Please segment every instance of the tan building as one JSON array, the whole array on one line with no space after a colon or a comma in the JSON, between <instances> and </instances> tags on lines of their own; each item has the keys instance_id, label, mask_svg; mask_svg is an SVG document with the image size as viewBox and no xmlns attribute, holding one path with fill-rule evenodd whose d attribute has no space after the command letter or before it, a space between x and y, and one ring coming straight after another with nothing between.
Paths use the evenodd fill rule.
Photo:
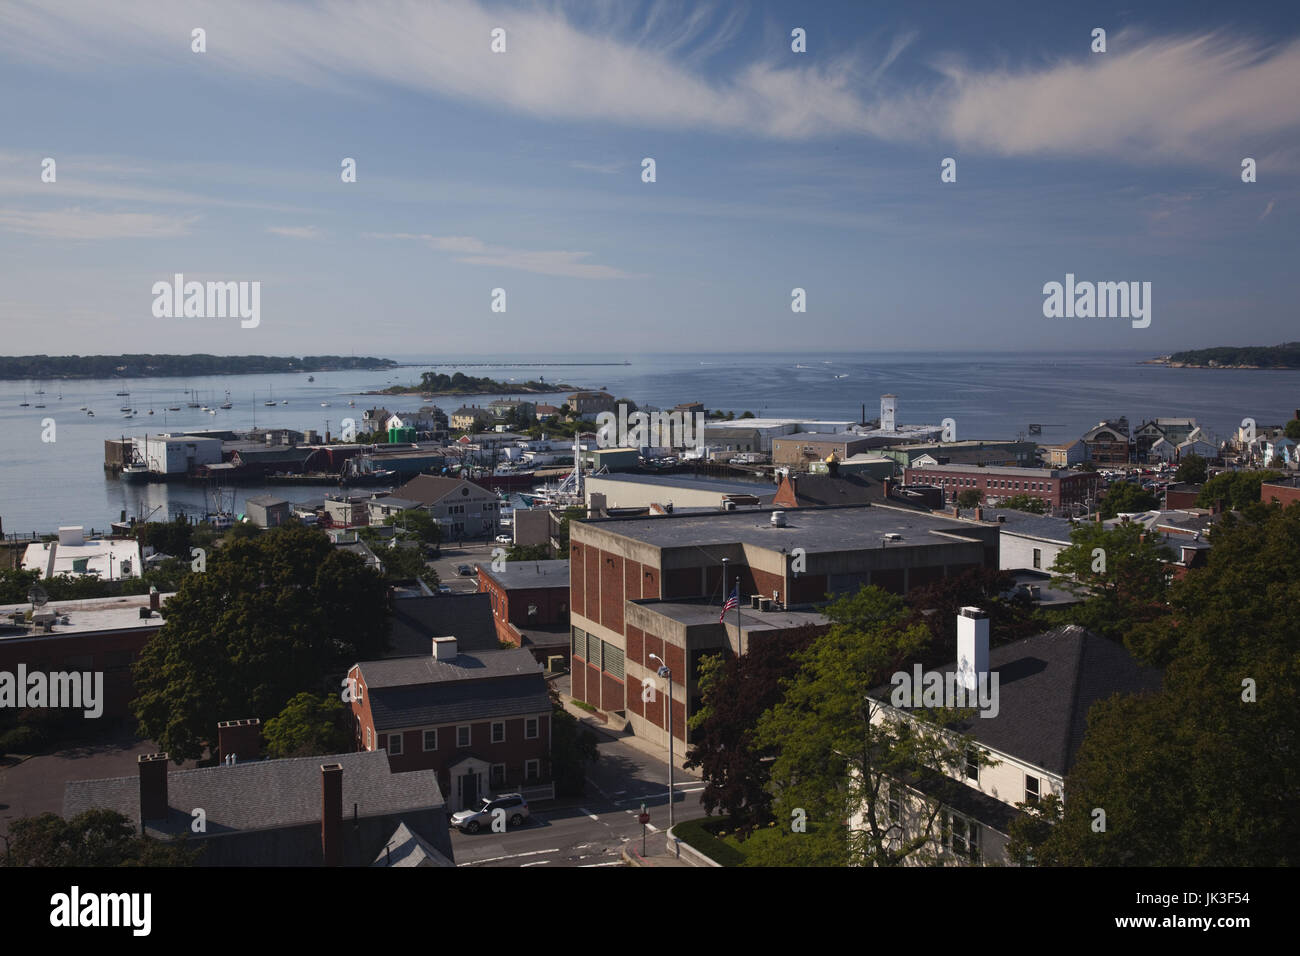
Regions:
<instances>
[{"instance_id":1,"label":"tan building","mask_svg":"<svg viewBox=\"0 0 1300 956\"><path fill-rule=\"evenodd\" d=\"M772 439L772 460L774 464L805 468L816 462L822 462L833 453L841 461L860 452L865 452L872 444L872 439L850 432L824 433L814 433L808 432Z\"/></svg>"},{"instance_id":2,"label":"tan building","mask_svg":"<svg viewBox=\"0 0 1300 956\"><path fill-rule=\"evenodd\" d=\"M604 412L618 413L615 397L604 391L581 391L567 396L566 402L574 411L579 418L594 420L597 415Z\"/></svg>"},{"instance_id":3,"label":"tan building","mask_svg":"<svg viewBox=\"0 0 1300 956\"><path fill-rule=\"evenodd\" d=\"M445 540L495 535L500 516L500 500L495 493L472 482L461 479L420 474L395 490L392 497L417 502L440 522Z\"/></svg>"}]
</instances>

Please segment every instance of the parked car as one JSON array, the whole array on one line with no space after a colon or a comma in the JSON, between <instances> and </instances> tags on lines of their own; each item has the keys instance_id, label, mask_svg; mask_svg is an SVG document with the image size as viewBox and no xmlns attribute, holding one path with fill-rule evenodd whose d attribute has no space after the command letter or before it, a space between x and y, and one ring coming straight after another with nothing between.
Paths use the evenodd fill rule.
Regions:
<instances>
[{"instance_id":1,"label":"parked car","mask_svg":"<svg viewBox=\"0 0 1300 956\"><path fill-rule=\"evenodd\" d=\"M500 534L502 535L497 535L495 539L496 543L509 545L513 544L513 540L511 536L506 534Z\"/></svg>"},{"instance_id":2,"label":"parked car","mask_svg":"<svg viewBox=\"0 0 1300 956\"><path fill-rule=\"evenodd\" d=\"M463 576L469 576L473 574L473 569L468 565L462 564L457 566L456 571L457 574Z\"/></svg>"},{"instance_id":3,"label":"parked car","mask_svg":"<svg viewBox=\"0 0 1300 956\"><path fill-rule=\"evenodd\" d=\"M501 817L511 826L519 826L531 816L526 800L518 793L500 794L494 798L484 797L479 807L460 811L451 816L451 825L465 832L473 834L485 828L490 829L495 818ZM498 814L498 809L504 812Z\"/></svg>"},{"instance_id":4,"label":"parked car","mask_svg":"<svg viewBox=\"0 0 1300 956\"><path fill-rule=\"evenodd\" d=\"M452 593L452 589L447 585L443 584L439 584L437 587L437 593L442 594L448 594Z\"/></svg>"}]
</instances>

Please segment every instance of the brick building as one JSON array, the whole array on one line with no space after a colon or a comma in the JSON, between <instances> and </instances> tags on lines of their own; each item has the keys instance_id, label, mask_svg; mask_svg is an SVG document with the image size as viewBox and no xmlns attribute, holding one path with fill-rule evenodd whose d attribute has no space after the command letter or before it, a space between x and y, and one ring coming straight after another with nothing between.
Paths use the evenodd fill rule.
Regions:
<instances>
[{"instance_id":1,"label":"brick building","mask_svg":"<svg viewBox=\"0 0 1300 956\"><path fill-rule=\"evenodd\" d=\"M974 489L980 491L986 503L993 504L1004 498L1025 494L1042 499L1050 509L1069 509L1082 506L1096 496L1098 476L1091 472L1054 469L983 467L950 464L906 468L904 474L907 485L925 484L934 485L942 489L946 501L954 501L963 490Z\"/></svg>"},{"instance_id":2,"label":"brick building","mask_svg":"<svg viewBox=\"0 0 1300 956\"><path fill-rule=\"evenodd\" d=\"M847 594L869 583L900 594L972 567L998 567L998 526L969 522L883 505L852 507L802 507L793 512L735 511L594 520L571 523L572 695L603 710L624 713L636 734L666 746L666 684L655 676L659 665L649 654L665 659L672 672L673 735L685 742L687 719L697 706L699 657L724 649L743 654L752 642L807 626L826 627L826 619L814 610L827 594ZM718 622L724 591L723 558L727 559L727 593L738 577L742 608Z\"/></svg>"},{"instance_id":3,"label":"brick building","mask_svg":"<svg viewBox=\"0 0 1300 956\"><path fill-rule=\"evenodd\" d=\"M364 662L352 666L348 674L357 751L386 750L393 772L434 770L452 812L476 805L485 794L540 788L549 781L551 700L541 668L527 651L516 649L459 653L455 637L434 638L431 655Z\"/></svg>"},{"instance_id":4,"label":"brick building","mask_svg":"<svg viewBox=\"0 0 1300 956\"><path fill-rule=\"evenodd\" d=\"M527 649L544 665L548 657L557 656L567 659L569 650L569 613L570 587L569 560L558 560L506 562L499 571L491 563L478 565L479 592L490 596L493 620L499 640Z\"/></svg>"},{"instance_id":5,"label":"brick building","mask_svg":"<svg viewBox=\"0 0 1300 956\"><path fill-rule=\"evenodd\" d=\"M31 620L26 620L32 606L25 603L0 607L0 671L17 673L18 664L25 664L28 672L103 672L103 718L126 718L129 714L128 705L135 695L131 669L145 645L165 623L159 610L166 595L156 593L141 595L55 602L36 608Z\"/></svg>"},{"instance_id":6,"label":"brick building","mask_svg":"<svg viewBox=\"0 0 1300 956\"><path fill-rule=\"evenodd\" d=\"M1262 483L1260 490L1260 500L1266 504L1274 502L1281 504L1285 508L1300 500L1300 479L1290 477Z\"/></svg>"}]
</instances>

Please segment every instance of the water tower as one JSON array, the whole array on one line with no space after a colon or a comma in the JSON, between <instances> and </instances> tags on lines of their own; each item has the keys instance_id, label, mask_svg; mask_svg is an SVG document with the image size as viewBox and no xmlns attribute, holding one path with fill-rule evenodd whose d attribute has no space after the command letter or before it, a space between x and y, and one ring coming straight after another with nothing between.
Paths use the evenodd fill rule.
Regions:
<instances>
[{"instance_id":1,"label":"water tower","mask_svg":"<svg viewBox=\"0 0 1300 956\"><path fill-rule=\"evenodd\" d=\"M895 430L895 416L897 395L892 394L886 394L881 397L880 406L880 430L891 432Z\"/></svg>"}]
</instances>

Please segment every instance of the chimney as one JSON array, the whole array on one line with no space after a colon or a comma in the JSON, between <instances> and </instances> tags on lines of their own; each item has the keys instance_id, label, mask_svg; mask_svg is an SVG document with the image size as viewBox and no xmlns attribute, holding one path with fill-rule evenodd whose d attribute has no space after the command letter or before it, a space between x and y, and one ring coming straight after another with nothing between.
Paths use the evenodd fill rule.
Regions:
<instances>
[{"instance_id":1,"label":"chimney","mask_svg":"<svg viewBox=\"0 0 1300 956\"><path fill-rule=\"evenodd\" d=\"M978 505L975 509L974 520L979 521L983 521L983 508Z\"/></svg>"},{"instance_id":2,"label":"chimney","mask_svg":"<svg viewBox=\"0 0 1300 956\"><path fill-rule=\"evenodd\" d=\"M890 497L893 489L893 482L892 478L883 478L882 483L883 493L885 498Z\"/></svg>"},{"instance_id":3,"label":"chimney","mask_svg":"<svg viewBox=\"0 0 1300 956\"><path fill-rule=\"evenodd\" d=\"M242 760L251 760L260 757L260 718L226 721L218 723L218 748L220 762L225 763L228 756L233 755Z\"/></svg>"},{"instance_id":4,"label":"chimney","mask_svg":"<svg viewBox=\"0 0 1300 956\"><path fill-rule=\"evenodd\" d=\"M169 758L167 753L139 754L138 766L140 789L140 810L142 833L145 821L166 819L168 810L167 763Z\"/></svg>"},{"instance_id":5,"label":"chimney","mask_svg":"<svg viewBox=\"0 0 1300 956\"><path fill-rule=\"evenodd\" d=\"M160 611L160 594L155 586L151 586L149 593L149 608L152 612L156 612Z\"/></svg>"},{"instance_id":6,"label":"chimney","mask_svg":"<svg viewBox=\"0 0 1300 956\"><path fill-rule=\"evenodd\" d=\"M957 643L957 668L962 685L969 690L977 689L978 676L989 672L989 652L990 636L988 613L978 607L966 606L960 609L957 621L958 636Z\"/></svg>"},{"instance_id":7,"label":"chimney","mask_svg":"<svg viewBox=\"0 0 1300 956\"><path fill-rule=\"evenodd\" d=\"M342 796L342 786L343 768L340 763L321 765L321 841L324 865L330 867L340 866L342 862L341 830L343 801Z\"/></svg>"},{"instance_id":8,"label":"chimney","mask_svg":"<svg viewBox=\"0 0 1300 956\"><path fill-rule=\"evenodd\" d=\"M436 637L432 639L432 655L434 660L447 662L456 660L458 655L457 638L453 637Z\"/></svg>"}]
</instances>

